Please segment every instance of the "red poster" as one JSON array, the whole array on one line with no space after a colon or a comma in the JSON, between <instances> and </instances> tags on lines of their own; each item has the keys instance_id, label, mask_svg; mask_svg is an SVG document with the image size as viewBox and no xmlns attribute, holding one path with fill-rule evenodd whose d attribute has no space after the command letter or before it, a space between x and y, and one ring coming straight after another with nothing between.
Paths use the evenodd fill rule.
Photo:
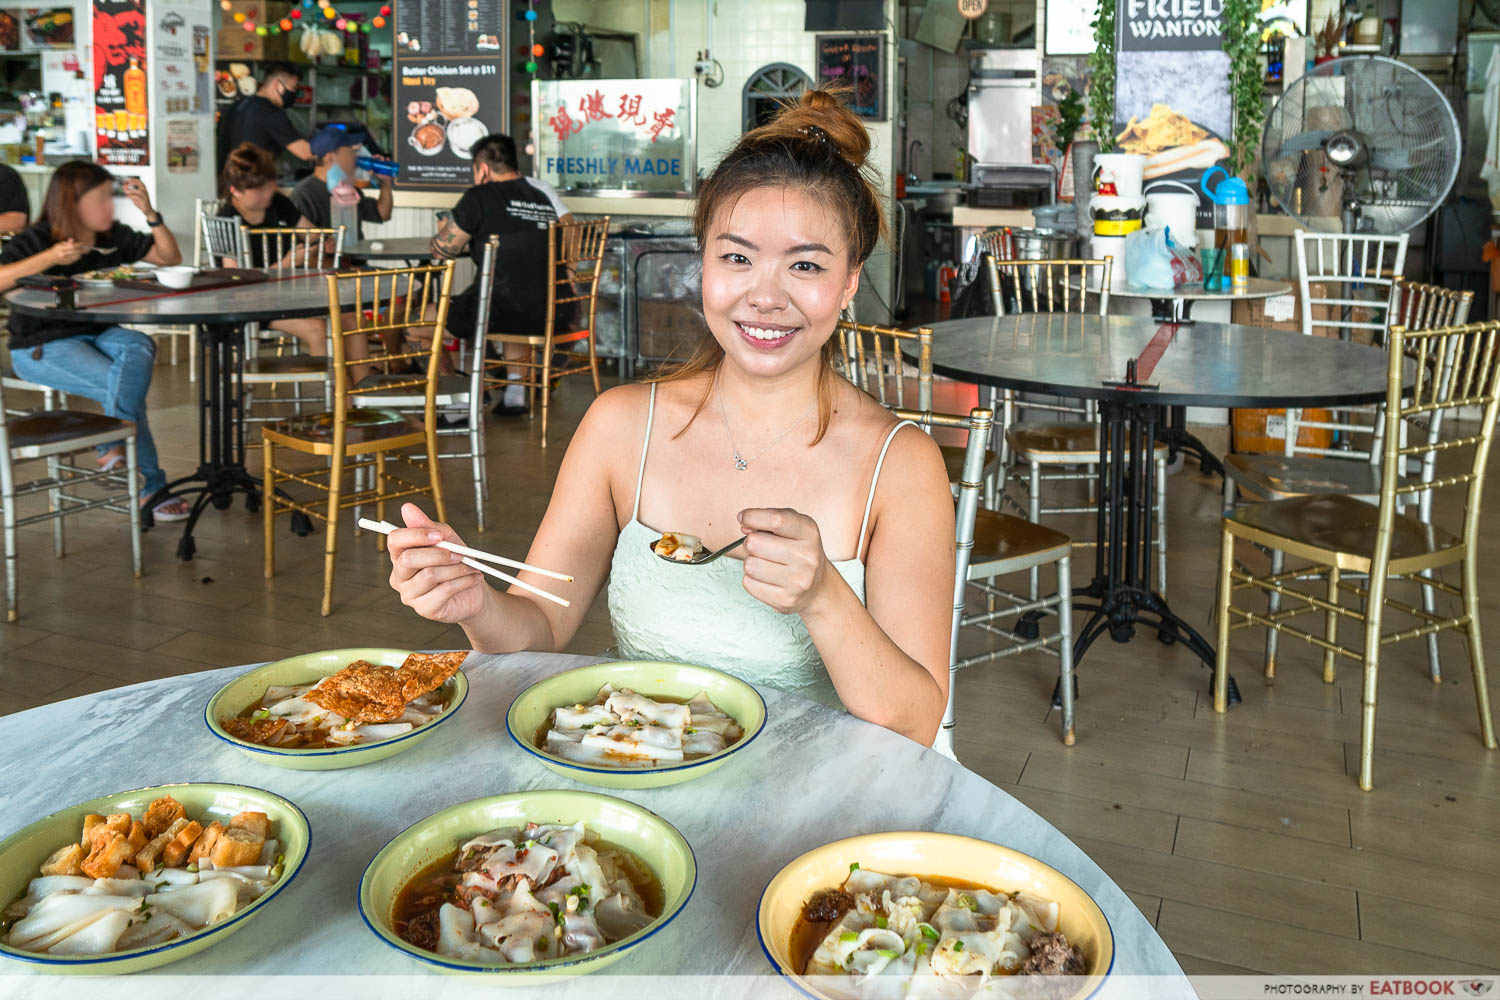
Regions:
<instances>
[{"instance_id":1,"label":"red poster","mask_svg":"<svg viewBox=\"0 0 1500 1000\"><path fill-rule=\"evenodd\" d=\"M142 0L93 0L94 76L98 162L105 165L142 166L149 164L149 134L145 38L146 26Z\"/></svg>"}]
</instances>

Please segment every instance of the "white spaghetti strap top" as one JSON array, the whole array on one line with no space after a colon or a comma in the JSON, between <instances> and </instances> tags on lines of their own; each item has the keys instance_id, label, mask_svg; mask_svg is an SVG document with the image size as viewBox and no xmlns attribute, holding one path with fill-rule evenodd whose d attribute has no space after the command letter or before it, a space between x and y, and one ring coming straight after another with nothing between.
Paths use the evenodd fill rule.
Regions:
<instances>
[{"instance_id":1,"label":"white spaghetti strap top","mask_svg":"<svg viewBox=\"0 0 1500 1000\"><path fill-rule=\"evenodd\" d=\"M671 564L652 555L649 545L661 534L639 521L639 507L653 425L656 385L652 384L631 517L619 535L612 562L607 595L612 624L622 657L678 661L713 666L755 684L792 691L841 707L818 653L799 616L780 614L749 595L743 588L743 562L725 558L696 568ZM831 562L863 603L865 596L865 569L862 559L875 492L890 444L902 426L916 426L902 420L886 436L872 474L854 559Z\"/></svg>"}]
</instances>

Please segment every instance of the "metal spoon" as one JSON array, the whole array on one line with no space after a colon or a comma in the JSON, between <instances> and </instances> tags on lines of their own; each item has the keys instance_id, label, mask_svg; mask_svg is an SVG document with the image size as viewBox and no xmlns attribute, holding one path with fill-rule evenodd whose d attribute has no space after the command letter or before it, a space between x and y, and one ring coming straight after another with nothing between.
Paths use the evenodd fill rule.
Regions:
<instances>
[{"instance_id":1,"label":"metal spoon","mask_svg":"<svg viewBox=\"0 0 1500 1000\"><path fill-rule=\"evenodd\" d=\"M652 554L665 561L680 565L702 565L714 561L744 543L749 536L745 535L726 546L714 552L699 555L690 560L684 561L661 555L655 551L655 542L649 543Z\"/></svg>"}]
</instances>

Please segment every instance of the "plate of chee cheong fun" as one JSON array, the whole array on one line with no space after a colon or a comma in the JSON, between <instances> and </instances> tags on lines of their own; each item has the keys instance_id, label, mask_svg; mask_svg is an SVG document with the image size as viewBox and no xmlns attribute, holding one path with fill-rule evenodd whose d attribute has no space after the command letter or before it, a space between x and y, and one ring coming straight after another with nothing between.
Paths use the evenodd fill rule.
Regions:
<instances>
[{"instance_id":1,"label":"plate of chee cheong fun","mask_svg":"<svg viewBox=\"0 0 1500 1000\"><path fill-rule=\"evenodd\" d=\"M305 654L257 667L229 682L207 702L204 721L213 734L256 760L291 769L326 770L371 763L411 749L457 712L468 695L468 682L459 667L469 652L418 653L386 648L351 648Z\"/></svg>"},{"instance_id":2,"label":"plate of chee cheong fun","mask_svg":"<svg viewBox=\"0 0 1500 1000\"><path fill-rule=\"evenodd\" d=\"M298 874L309 849L309 826L298 807L272 792L235 784L194 783L167 785L115 793L75 805L42 818L0 842L0 898L7 902L0 916L0 956L55 972L110 974L141 971L192 955L239 928L263 909Z\"/></svg>"},{"instance_id":3,"label":"plate of chee cheong fun","mask_svg":"<svg viewBox=\"0 0 1500 1000\"><path fill-rule=\"evenodd\" d=\"M754 687L731 675L708 667L661 661L620 661L586 665L545 678L518 694L507 714L507 729L517 745L557 773L581 782L615 789L656 787L683 782L712 772L750 744L765 729L766 704Z\"/></svg>"}]
</instances>

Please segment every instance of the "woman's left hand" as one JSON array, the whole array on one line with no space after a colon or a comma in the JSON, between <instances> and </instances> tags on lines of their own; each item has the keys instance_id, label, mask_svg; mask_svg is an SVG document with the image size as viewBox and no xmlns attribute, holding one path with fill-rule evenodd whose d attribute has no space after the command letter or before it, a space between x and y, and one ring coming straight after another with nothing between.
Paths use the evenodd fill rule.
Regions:
<instances>
[{"instance_id":1,"label":"woman's left hand","mask_svg":"<svg viewBox=\"0 0 1500 1000\"><path fill-rule=\"evenodd\" d=\"M147 190L143 182L138 178L131 177L124 180L122 186L124 195L148 218L154 214Z\"/></svg>"},{"instance_id":2,"label":"woman's left hand","mask_svg":"<svg viewBox=\"0 0 1500 1000\"><path fill-rule=\"evenodd\" d=\"M811 518L791 509L751 508L740 511L739 522L746 535L743 588L752 596L777 611L788 614L799 614L807 610L823 592L829 568L817 523Z\"/></svg>"}]
</instances>

